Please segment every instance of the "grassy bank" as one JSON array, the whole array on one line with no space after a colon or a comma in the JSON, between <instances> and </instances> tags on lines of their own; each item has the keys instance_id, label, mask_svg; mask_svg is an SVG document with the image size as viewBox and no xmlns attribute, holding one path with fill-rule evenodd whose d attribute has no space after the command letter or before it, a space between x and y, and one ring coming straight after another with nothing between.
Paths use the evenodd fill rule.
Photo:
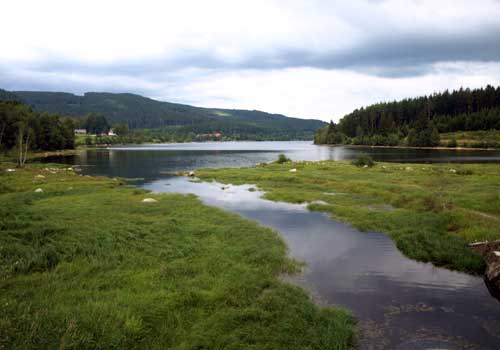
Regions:
<instances>
[{"instance_id":1,"label":"grassy bank","mask_svg":"<svg viewBox=\"0 0 500 350\"><path fill-rule=\"evenodd\" d=\"M464 131L445 133L440 133L440 144L444 146L455 146L459 147L480 148L500 148L500 130L483 130L481 131Z\"/></svg>"},{"instance_id":2,"label":"grassy bank","mask_svg":"<svg viewBox=\"0 0 500 350\"><path fill-rule=\"evenodd\" d=\"M335 309L318 309L301 289L280 281L279 273L295 270L296 264L287 258L285 245L275 232L233 214L203 205L196 197L172 194L156 195L124 186L119 180L81 176L68 169L33 165L25 169L8 172L4 163L0 168L0 349L332 349L350 349L353 344L353 320L347 312ZM145 197L154 198L158 202L142 203Z\"/></svg>"},{"instance_id":3,"label":"grassy bank","mask_svg":"<svg viewBox=\"0 0 500 350\"><path fill-rule=\"evenodd\" d=\"M196 174L203 179L235 184L254 184L266 192L265 197L272 200L296 203L311 202L310 209L328 213L335 218L352 224L362 230L384 232L394 240L401 251L411 258L462 271L480 273L484 268L482 259L468 248L467 242L500 238L500 165L456 165L442 164L430 165L379 163L374 168L359 168L347 162L320 161L264 165L252 168L234 169L209 169L200 171ZM293 168L297 168L297 172L289 172Z\"/></svg>"}]
</instances>

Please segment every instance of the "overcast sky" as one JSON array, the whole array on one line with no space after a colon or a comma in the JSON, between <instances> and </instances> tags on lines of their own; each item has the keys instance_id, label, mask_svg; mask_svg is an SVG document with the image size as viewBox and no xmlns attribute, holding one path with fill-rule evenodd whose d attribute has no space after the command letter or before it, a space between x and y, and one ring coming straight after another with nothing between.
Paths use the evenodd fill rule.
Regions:
<instances>
[{"instance_id":1,"label":"overcast sky","mask_svg":"<svg viewBox=\"0 0 500 350\"><path fill-rule=\"evenodd\" d=\"M419 0L411 1L357 0L335 1L303 0L248 0L117 1L103 0L5 0L1 4L0 88L12 90L36 90L65 91L80 94L87 91L132 92L161 100L211 107L257 109L297 117L336 120L356 108L376 102L420 95L460 87L479 87L487 84L500 85L500 0Z\"/></svg>"}]
</instances>

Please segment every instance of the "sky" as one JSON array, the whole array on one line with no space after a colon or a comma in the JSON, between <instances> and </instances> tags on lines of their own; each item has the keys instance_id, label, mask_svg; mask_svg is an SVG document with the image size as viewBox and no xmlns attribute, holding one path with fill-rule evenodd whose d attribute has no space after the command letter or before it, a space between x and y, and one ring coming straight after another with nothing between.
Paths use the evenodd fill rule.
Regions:
<instances>
[{"instance_id":1,"label":"sky","mask_svg":"<svg viewBox=\"0 0 500 350\"><path fill-rule=\"evenodd\" d=\"M209 107L254 109L308 119L337 120L354 109L374 103L433 93L447 89L500 85L500 0L351 0L347 1L295 0L181 0L118 0L3 0L2 5L0 60L0 88L11 90L65 91L80 94L88 91L131 92L160 100Z\"/></svg>"}]
</instances>

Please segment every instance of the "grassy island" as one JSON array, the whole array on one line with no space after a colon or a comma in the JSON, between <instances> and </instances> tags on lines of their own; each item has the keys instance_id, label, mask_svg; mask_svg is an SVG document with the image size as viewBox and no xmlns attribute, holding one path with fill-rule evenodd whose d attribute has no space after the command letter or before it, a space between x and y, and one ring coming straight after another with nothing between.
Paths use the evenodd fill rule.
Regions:
<instances>
[{"instance_id":1,"label":"grassy island","mask_svg":"<svg viewBox=\"0 0 500 350\"><path fill-rule=\"evenodd\" d=\"M372 167L357 167L348 162L323 161L319 162L292 162L265 164L253 168L233 169L206 169L196 174L204 180L214 179L220 182L236 184L254 184L264 191L266 199L296 203L308 202L310 209L329 213L333 218L347 222L364 231L377 231L385 233L392 238L403 253L414 259L470 273L481 273L484 268L483 260L469 249L468 242L500 239L500 165L478 164L473 165L457 164L411 164L379 163Z\"/></svg>"},{"instance_id":2,"label":"grassy island","mask_svg":"<svg viewBox=\"0 0 500 350\"><path fill-rule=\"evenodd\" d=\"M297 264L288 258L286 246L277 233L231 213L203 205L196 197L172 194L158 195L125 186L122 180L81 176L72 169L43 165L30 165L23 169L7 169L13 166L3 163L0 167L0 349L297 349L351 349L354 345L354 321L348 312L339 309L317 308L303 290L280 280L279 274L297 270Z\"/></svg>"}]
</instances>

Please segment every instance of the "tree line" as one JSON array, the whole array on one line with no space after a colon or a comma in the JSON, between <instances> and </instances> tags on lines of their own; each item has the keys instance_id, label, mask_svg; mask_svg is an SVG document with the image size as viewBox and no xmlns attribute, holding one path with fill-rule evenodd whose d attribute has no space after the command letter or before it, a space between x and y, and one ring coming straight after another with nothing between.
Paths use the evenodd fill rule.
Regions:
<instances>
[{"instance_id":1,"label":"tree line","mask_svg":"<svg viewBox=\"0 0 500 350\"><path fill-rule=\"evenodd\" d=\"M365 108L357 109L343 117L338 124L332 123L328 126L319 130L315 136L315 144L336 144L347 143L367 145L387 145L434 146L439 145L439 133L459 131L470 131L495 129L500 131L500 87L495 88L489 85L485 88L473 89L461 89L450 92L447 90L441 93L435 93L431 95L391 102L374 104Z\"/></svg>"},{"instance_id":2,"label":"tree line","mask_svg":"<svg viewBox=\"0 0 500 350\"><path fill-rule=\"evenodd\" d=\"M5 152L15 152L18 162L20 166L24 165L29 151L47 151L69 149L74 148L74 132L75 122L70 118L65 118L56 114L42 113L35 112L28 106L16 101L0 101L0 148Z\"/></svg>"}]
</instances>

